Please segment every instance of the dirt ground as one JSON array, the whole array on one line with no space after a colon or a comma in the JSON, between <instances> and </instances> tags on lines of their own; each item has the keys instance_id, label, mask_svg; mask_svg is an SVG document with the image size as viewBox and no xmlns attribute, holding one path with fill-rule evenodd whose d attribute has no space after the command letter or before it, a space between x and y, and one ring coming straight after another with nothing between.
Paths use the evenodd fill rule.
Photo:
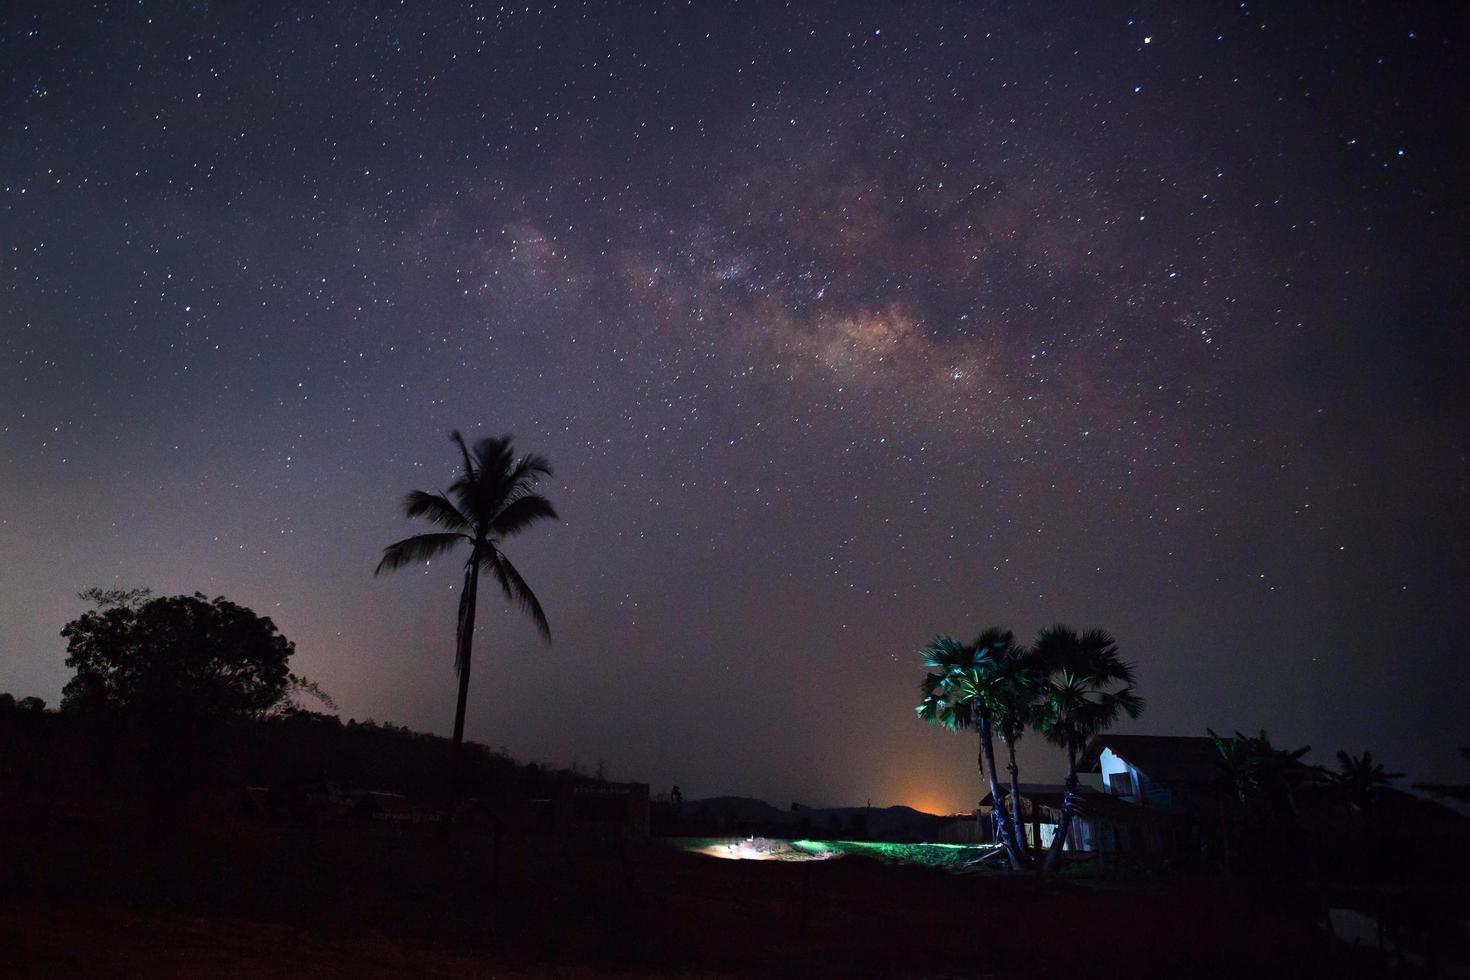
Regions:
<instances>
[{"instance_id":1,"label":"dirt ground","mask_svg":"<svg viewBox=\"0 0 1470 980\"><path fill-rule=\"evenodd\" d=\"M362 978L366 980L411 977L434 978L493 977L508 980L549 977L571 980L615 980L645 975L640 972L611 972L565 964L513 965L492 950L458 950L376 934L328 936L297 927L229 919L137 912L117 907L41 904L0 906L0 975L17 978L150 977L161 978Z\"/></svg>"},{"instance_id":2,"label":"dirt ground","mask_svg":"<svg viewBox=\"0 0 1470 980\"><path fill-rule=\"evenodd\" d=\"M1203 877L1129 884L1038 883L1001 874L965 874L851 858L806 862L718 860L660 844L506 838L497 846L489 833L465 829L445 840L424 829L274 827L245 821L162 831L72 819L0 826L0 975L21 977L736 977L1158 977L1377 976L1384 964L1331 939L1311 908L1278 892Z\"/></svg>"}]
</instances>

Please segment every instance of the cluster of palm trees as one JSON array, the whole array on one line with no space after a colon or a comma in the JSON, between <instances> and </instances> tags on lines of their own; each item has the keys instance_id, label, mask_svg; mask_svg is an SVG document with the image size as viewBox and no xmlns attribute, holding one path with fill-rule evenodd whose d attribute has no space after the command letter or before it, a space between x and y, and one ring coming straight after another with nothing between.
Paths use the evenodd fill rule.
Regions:
<instances>
[{"instance_id":1,"label":"cluster of palm trees","mask_svg":"<svg viewBox=\"0 0 1470 980\"><path fill-rule=\"evenodd\" d=\"M1389 771L1366 750L1358 756L1339 749L1336 770L1301 762L1311 746L1288 749L1273 746L1264 729L1254 737L1237 732L1228 738L1206 729L1219 755L1218 763L1243 807L1279 815L1295 811L1297 791L1306 786L1325 787L1335 799L1356 813L1365 813L1373 809L1405 774ZM1415 783L1418 788L1430 788Z\"/></svg>"},{"instance_id":2,"label":"cluster of palm trees","mask_svg":"<svg viewBox=\"0 0 1470 980\"><path fill-rule=\"evenodd\" d=\"M1310 745L1290 750L1273 746L1267 733L1263 730L1255 737L1238 732L1228 737L1221 736L1212 729L1206 730L1219 755L1218 763L1242 805L1282 814L1295 808L1294 798L1297 790L1318 772L1300 761L1310 750Z\"/></svg>"},{"instance_id":3,"label":"cluster of palm trees","mask_svg":"<svg viewBox=\"0 0 1470 980\"><path fill-rule=\"evenodd\" d=\"M1231 791L1220 841L1227 866L1238 860L1264 867L1288 867L1303 845L1302 830L1310 826L1319 838L1325 822L1337 835L1346 832L1351 842L1366 834L1381 836L1383 829L1374 825L1380 805L1397 793L1393 784L1405 774L1390 771L1367 750L1356 756L1346 751L1336 752L1336 769L1304 762L1310 746L1288 749L1273 745L1267 732L1224 736L1206 729L1215 748L1222 778Z\"/></svg>"},{"instance_id":4,"label":"cluster of palm trees","mask_svg":"<svg viewBox=\"0 0 1470 980\"><path fill-rule=\"evenodd\" d=\"M976 731L979 741L978 769L987 782L997 818L997 833L1012 868L1019 871L1038 866L1024 842L1015 745L1026 731L1035 731L1067 752L1068 766L1061 817L1054 840L1037 870L1054 871L1079 806L1077 765L1080 754L1090 737L1108 728L1122 715L1137 718L1145 704L1134 690L1133 667L1122 659L1115 639L1103 630L1078 631L1059 625L1041 631L1031 647L1018 645L1011 630L989 627L968 644L944 635L937 636L920 652L926 674L921 684L922 702L915 708L920 718L954 731ZM1009 787L1002 788L995 759L995 738L1005 746Z\"/></svg>"}]
</instances>

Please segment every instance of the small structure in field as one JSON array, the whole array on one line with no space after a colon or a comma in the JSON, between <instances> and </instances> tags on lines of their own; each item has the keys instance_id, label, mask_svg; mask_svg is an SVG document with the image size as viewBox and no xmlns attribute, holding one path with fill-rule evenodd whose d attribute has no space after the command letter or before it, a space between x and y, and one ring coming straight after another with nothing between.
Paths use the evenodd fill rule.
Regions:
<instances>
[{"instance_id":1,"label":"small structure in field","mask_svg":"<svg viewBox=\"0 0 1470 980\"><path fill-rule=\"evenodd\" d=\"M618 783L586 778L568 772L558 781L550 798L532 801L537 829L560 836L588 836L602 838L647 838L650 830L650 795L647 783Z\"/></svg>"},{"instance_id":2,"label":"small structure in field","mask_svg":"<svg viewBox=\"0 0 1470 980\"><path fill-rule=\"evenodd\" d=\"M1199 849L1229 818L1232 786L1213 742L1205 737L1103 734L1093 738L1079 760L1079 806L1064 849L1071 851L1152 853ZM1036 850L1049 847L1060 823L1065 787L1060 784L1020 784L1021 812L1027 846ZM982 816L993 814L994 804L988 794L981 802ZM993 834L993 819L981 819L981 824Z\"/></svg>"}]
</instances>

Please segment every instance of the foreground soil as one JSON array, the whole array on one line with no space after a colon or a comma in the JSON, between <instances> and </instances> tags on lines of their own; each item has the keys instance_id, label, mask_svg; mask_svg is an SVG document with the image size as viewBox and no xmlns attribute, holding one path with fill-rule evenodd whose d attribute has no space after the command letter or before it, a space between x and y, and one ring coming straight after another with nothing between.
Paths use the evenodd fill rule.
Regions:
<instances>
[{"instance_id":1,"label":"foreground soil","mask_svg":"<svg viewBox=\"0 0 1470 980\"><path fill-rule=\"evenodd\" d=\"M363 978L369 980L409 977L439 978L494 977L509 980L550 977L572 980L616 980L647 975L641 971L608 971L569 964L516 964L491 949L459 950L382 935L326 935L296 927L229 919L137 912L117 907L45 904L0 905L0 975L18 978L148 977L167 978ZM692 980L702 974L684 973Z\"/></svg>"},{"instance_id":2,"label":"foreground soil","mask_svg":"<svg viewBox=\"0 0 1470 980\"><path fill-rule=\"evenodd\" d=\"M0 824L0 975L23 977L140 976L161 977L634 977L1087 977L1378 976L1386 964L1329 938L1311 904L1279 889L1206 878L1180 878L1127 885L1032 881L1001 874L965 874L851 858L799 863L717 860L659 844L507 837L497 845L489 832L462 827L446 838L425 827L279 827L243 819L160 829L129 822L52 816Z\"/></svg>"}]
</instances>

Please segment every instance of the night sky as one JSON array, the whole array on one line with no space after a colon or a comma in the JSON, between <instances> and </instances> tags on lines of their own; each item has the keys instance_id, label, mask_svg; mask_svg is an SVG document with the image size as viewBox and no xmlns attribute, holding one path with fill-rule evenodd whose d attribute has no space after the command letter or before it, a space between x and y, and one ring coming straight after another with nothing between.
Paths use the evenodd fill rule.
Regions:
<instances>
[{"instance_id":1,"label":"night sky","mask_svg":"<svg viewBox=\"0 0 1470 980\"><path fill-rule=\"evenodd\" d=\"M933 634L1007 625L1025 638L1054 621L1114 631L1150 705L1129 731L1178 735L1265 727L1277 744L1313 744L1315 761L1363 748L1416 778L1464 779L1470 578L1465 21L1424 4L862 4L78 3L6 3L0 36L0 689L56 700L68 675L59 631L94 583L225 595L273 617L344 715L449 732L457 561L373 579L381 547L420 528L400 516L404 491L447 487L458 459L447 433L511 434L557 468L545 490L563 514L505 546L546 607L556 641L545 649L524 616L483 589L467 735L515 754L703 794L750 793L776 802L974 805L974 742L915 721L919 647ZM1057 778L1062 756L1030 738L1022 777Z\"/></svg>"}]
</instances>

